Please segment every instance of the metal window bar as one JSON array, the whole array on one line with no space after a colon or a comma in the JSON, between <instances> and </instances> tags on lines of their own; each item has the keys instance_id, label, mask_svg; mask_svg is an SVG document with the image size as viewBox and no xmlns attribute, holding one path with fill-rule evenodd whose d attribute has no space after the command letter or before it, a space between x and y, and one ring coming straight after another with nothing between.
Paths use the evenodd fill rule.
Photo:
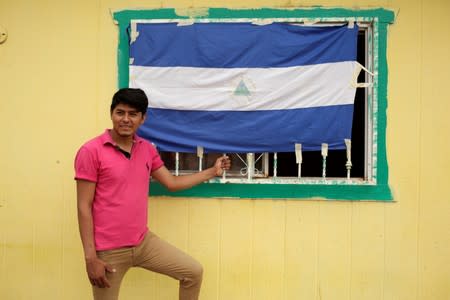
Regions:
<instances>
[{"instance_id":1,"label":"metal window bar","mask_svg":"<svg viewBox=\"0 0 450 300\"><path fill-rule=\"evenodd\" d=\"M197 154L199 162L199 172L203 170L203 158L204 150L202 146L197 146Z\"/></svg>"},{"instance_id":2,"label":"metal window bar","mask_svg":"<svg viewBox=\"0 0 450 300\"><path fill-rule=\"evenodd\" d=\"M241 161L244 165L244 167L240 169L240 175L243 176L247 176L247 180L252 180L255 176L256 175L260 175L264 174L265 177L267 177L269 173L268 171L269 161L268 153L264 153L260 154L255 160L255 153L248 153L247 152L246 157L245 161L241 156L242 155L236 154L236 155ZM262 170L260 170L255 167L259 160L261 160L262 158Z\"/></svg>"},{"instance_id":3,"label":"metal window bar","mask_svg":"<svg viewBox=\"0 0 450 300\"><path fill-rule=\"evenodd\" d=\"M248 181L251 181L253 179L253 175L255 171L255 165L254 153L247 153L247 177Z\"/></svg>"},{"instance_id":4,"label":"metal window bar","mask_svg":"<svg viewBox=\"0 0 450 300\"><path fill-rule=\"evenodd\" d=\"M347 175L347 179L350 180L351 168L352 168L351 155L351 140L349 139L345 139L346 149L347 162L346 163Z\"/></svg>"},{"instance_id":5,"label":"metal window bar","mask_svg":"<svg viewBox=\"0 0 450 300\"><path fill-rule=\"evenodd\" d=\"M224 170L222 176L222 180L225 181L226 179L226 170ZM226 156L226 153L223 153L223 156Z\"/></svg>"},{"instance_id":6,"label":"metal window bar","mask_svg":"<svg viewBox=\"0 0 450 300\"><path fill-rule=\"evenodd\" d=\"M277 176L278 161L277 152L274 152L274 156L273 171L273 177L276 178Z\"/></svg>"},{"instance_id":7,"label":"metal window bar","mask_svg":"<svg viewBox=\"0 0 450 300\"><path fill-rule=\"evenodd\" d=\"M322 175L323 179L326 179L326 159L328 155L328 144L324 143L323 142L321 152L323 160L322 171Z\"/></svg>"},{"instance_id":8,"label":"metal window bar","mask_svg":"<svg viewBox=\"0 0 450 300\"><path fill-rule=\"evenodd\" d=\"M269 178L269 162L270 158L269 153L251 153L241 154L230 153L229 156L237 157L243 165L242 168L234 169L238 172L228 171L224 172L219 181L223 183L229 182L268 183L287 183L291 182L302 183L336 183L337 179L341 184L368 183L362 178L351 178L352 161L351 160L351 140L345 140L346 150L346 160L343 167L346 167L346 173L343 177L331 178L327 178L327 161L328 149L324 148L322 153L322 173L319 178L313 177L302 177L301 168L301 160L297 162L298 172L297 176L285 176L279 177L278 162L279 158L276 152L273 153L273 176ZM178 176L195 172L195 170L184 169L185 162L195 158L200 159L199 155L174 152L172 158L173 175ZM205 155L200 160L206 159L211 162ZM225 152L221 155L227 155Z\"/></svg>"},{"instance_id":9,"label":"metal window bar","mask_svg":"<svg viewBox=\"0 0 450 300\"><path fill-rule=\"evenodd\" d=\"M175 157L175 176L179 176L179 152L176 152Z\"/></svg>"},{"instance_id":10,"label":"metal window bar","mask_svg":"<svg viewBox=\"0 0 450 300\"><path fill-rule=\"evenodd\" d=\"M298 165L298 173L297 177L300 178L301 178L301 173L302 155L302 145L300 143L296 143L295 146L295 150L296 162Z\"/></svg>"}]
</instances>

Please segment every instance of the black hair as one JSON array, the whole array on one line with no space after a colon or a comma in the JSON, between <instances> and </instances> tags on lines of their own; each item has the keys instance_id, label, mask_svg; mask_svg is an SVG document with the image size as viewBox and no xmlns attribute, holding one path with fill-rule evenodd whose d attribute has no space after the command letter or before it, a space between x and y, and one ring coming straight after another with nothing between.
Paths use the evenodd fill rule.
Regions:
<instances>
[{"instance_id":1,"label":"black hair","mask_svg":"<svg viewBox=\"0 0 450 300\"><path fill-rule=\"evenodd\" d=\"M140 89L136 88L121 88L113 95L110 111L111 114L115 107L119 104L124 104L128 105L145 115L147 111L148 103L148 99L144 91Z\"/></svg>"}]
</instances>

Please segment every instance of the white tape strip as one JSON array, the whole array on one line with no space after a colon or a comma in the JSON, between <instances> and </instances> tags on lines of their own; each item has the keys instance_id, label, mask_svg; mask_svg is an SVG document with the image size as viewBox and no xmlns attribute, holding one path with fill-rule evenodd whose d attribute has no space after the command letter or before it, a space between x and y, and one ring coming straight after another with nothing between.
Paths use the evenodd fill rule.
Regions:
<instances>
[{"instance_id":1,"label":"white tape strip","mask_svg":"<svg viewBox=\"0 0 450 300\"><path fill-rule=\"evenodd\" d=\"M371 72L366 68L358 62L357 63L361 68L362 69L366 72L372 76L375 76L374 73Z\"/></svg>"},{"instance_id":2,"label":"white tape strip","mask_svg":"<svg viewBox=\"0 0 450 300\"><path fill-rule=\"evenodd\" d=\"M199 171L202 171L202 167L203 157L204 150L202 146L197 146L197 155L199 159Z\"/></svg>"},{"instance_id":3,"label":"white tape strip","mask_svg":"<svg viewBox=\"0 0 450 300\"><path fill-rule=\"evenodd\" d=\"M355 22L355 20L351 19L348 21L348 28L350 29L354 28Z\"/></svg>"},{"instance_id":4,"label":"white tape strip","mask_svg":"<svg viewBox=\"0 0 450 300\"><path fill-rule=\"evenodd\" d=\"M179 21L177 22L177 26L189 26L194 24L194 20L192 19L186 19L188 20Z\"/></svg>"},{"instance_id":5,"label":"white tape strip","mask_svg":"<svg viewBox=\"0 0 450 300\"><path fill-rule=\"evenodd\" d=\"M296 143L295 146L296 161L298 165L298 178L301 178L301 173L302 155L302 145Z\"/></svg>"},{"instance_id":6,"label":"white tape strip","mask_svg":"<svg viewBox=\"0 0 450 300\"><path fill-rule=\"evenodd\" d=\"M362 83L358 83L358 77L361 71L362 70L363 70L369 74L369 75L374 76L374 73L371 72L366 68L358 62L356 62L354 71L351 83L351 86L355 88L365 87L369 87L373 85L373 83L372 82Z\"/></svg>"},{"instance_id":7,"label":"white tape strip","mask_svg":"<svg viewBox=\"0 0 450 300\"><path fill-rule=\"evenodd\" d=\"M296 162L297 164L301 164L302 162L302 145L296 143L295 146Z\"/></svg>"},{"instance_id":8,"label":"white tape strip","mask_svg":"<svg viewBox=\"0 0 450 300\"><path fill-rule=\"evenodd\" d=\"M304 25L310 26L315 24L320 20L316 19L304 19L303 21Z\"/></svg>"},{"instance_id":9,"label":"white tape strip","mask_svg":"<svg viewBox=\"0 0 450 300\"><path fill-rule=\"evenodd\" d=\"M347 160L346 164L347 174L347 179L350 179L352 165L351 158L351 140L349 139L344 139L346 147Z\"/></svg>"},{"instance_id":10,"label":"white tape strip","mask_svg":"<svg viewBox=\"0 0 450 300\"><path fill-rule=\"evenodd\" d=\"M322 143L321 153L323 158L322 163L322 176L325 180L326 176L326 160L328 153L328 144L326 143Z\"/></svg>"},{"instance_id":11,"label":"white tape strip","mask_svg":"<svg viewBox=\"0 0 450 300\"><path fill-rule=\"evenodd\" d=\"M262 26L271 24L274 22L270 19L259 19L252 22L253 25L258 25Z\"/></svg>"},{"instance_id":12,"label":"white tape strip","mask_svg":"<svg viewBox=\"0 0 450 300\"><path fill-rule=\"evenodd\" d=\"M130 27L130 44L131 44L136 41L137 37L139 36L139 32L137 30L137 23L135 22L131 22Z\"/></svg>"},{"instance_id":13,"label":"white tape strip","mask_svg":"<svg viewBox=\"0 0 450 300\"><path fill-rule=\"evenodd\" d=\"M346 147L347 160L350 161L351 161L351 140L349 139L344 139Z\"/></svg>"},{"instance_id":14,"label":"white tape strip","mask_svg":"<svg viewBox=\"0 0 450 300\"><path fill-rule=\"evenodd\" d=\"M323 157L327 157L328 153L328 144L326 143L322 143L321 152L321 153Z\"/></svg>"},{"instance_id":15,"label":"white tape strip","mask_svg":"<svg viewBox=\"0 0 450 300\"><path fill-rule=\"evenodd\" d=\"M197 155L199 158L203 158L204 148L201 146L197 146Z\"/></svg>"}]
</instances>

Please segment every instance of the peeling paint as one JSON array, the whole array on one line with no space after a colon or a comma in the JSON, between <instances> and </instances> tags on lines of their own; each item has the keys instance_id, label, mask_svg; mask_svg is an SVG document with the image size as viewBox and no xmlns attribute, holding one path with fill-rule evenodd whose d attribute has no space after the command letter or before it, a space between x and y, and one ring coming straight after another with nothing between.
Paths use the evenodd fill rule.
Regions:
<instances>
[{"instance_id":1,"label":"peeling paint","mask_svg":"<svg viewBox=\"0 0 450 300\"><path fill-rule=\"evenodd\" d=\"M176 8L175 10L175 14L178 16L191 18L208 17L209 13L209 9L207 8Z\"/></svg>"}]
</instances>

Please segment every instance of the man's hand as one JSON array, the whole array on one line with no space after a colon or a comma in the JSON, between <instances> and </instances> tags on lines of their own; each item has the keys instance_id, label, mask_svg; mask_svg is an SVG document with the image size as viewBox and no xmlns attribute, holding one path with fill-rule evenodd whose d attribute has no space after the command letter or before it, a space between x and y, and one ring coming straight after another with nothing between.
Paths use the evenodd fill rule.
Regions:
<instances>
[{"instance_id":1,"label":"man's hand","mask_svg":"<svg viewBox=\"0 0 450 300\"><path fill-rule=\"evenodd\" d=\"M222 175L225 170L229 170L231 166L231 162L228 156L224 155L223 155L216 160L214 167L216 175L217 176L222 176Z\"/></svg>"},{"instance_id":2,"label":"man's hand","mask_svg":"<svg viewBox=\"0 0 450 300\"><path fill-rule=\"evenodd\" d=\"M162 166L155 171L152 172L152 177L159 181L163 185L170 191L177 191L189 188L194 186L200 183L208 180L216 176L221 176L225 170L229 170L231 165L229 157L224 155L218 158L213 166L200 172L195 173L186 175L179 176L175 176L164 166Z\"/></svg>"},{"instance_id":3,"label":"man's hand","mask_svg":"<svg viewBox=\"0 0 450 300\"><path fill-rule=\"evenodd\" d=\"M90 259L86 259L86 268L88 276L89 279L92 285L101 288L109 288L110 286L109 282L106 277L106 272L115 272L115 269L114 269L103 261L97 257Z\"/></svg>"}]
</instances>

